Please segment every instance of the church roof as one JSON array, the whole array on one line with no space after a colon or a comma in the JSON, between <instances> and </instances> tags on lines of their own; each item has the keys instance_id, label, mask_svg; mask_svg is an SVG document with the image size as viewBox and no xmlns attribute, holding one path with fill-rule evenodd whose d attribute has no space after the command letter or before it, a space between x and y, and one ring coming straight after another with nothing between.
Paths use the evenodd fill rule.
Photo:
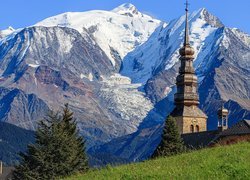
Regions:
<instances>
[{"instance_id":1,"label":"church roof","mask_svg":"<svg viewBox=\"0 0 250 180\"><path fill-rule=\"evenodd\" d=\"M185 145L189 148L199 148L208 146L210 143L217 139L218 131L219 130L216 130L212 131L207 131L195 133L182 134L182 138L184 142Z\"/></svg>"},{"instance_id":2,"label":"church roof","mask_svg":"<svg viewBox=\"0 0 250 180\"><path fill-rule=\"evenodd\" d=\"M239 122L230 128L220 133L220 136L226 136L235 135L239 135L250 134L250 120L243 120Z\"/></svg>"},{"instance_id":3,"label":"church roof","mask_svg":"<svg viewBox=\"0 0 250 180\"><path fill-rule=\"evenodd\" d=\"M201 132L196 133L182 134L182 137L185 145L190 148L199 148L208 146L213 143L214 143L221 138L226 136L245 135L250 134L250 120L243 120L234 125L230 128L226 130L221 132L217 130Z\"/></svg>"}]
</instances>

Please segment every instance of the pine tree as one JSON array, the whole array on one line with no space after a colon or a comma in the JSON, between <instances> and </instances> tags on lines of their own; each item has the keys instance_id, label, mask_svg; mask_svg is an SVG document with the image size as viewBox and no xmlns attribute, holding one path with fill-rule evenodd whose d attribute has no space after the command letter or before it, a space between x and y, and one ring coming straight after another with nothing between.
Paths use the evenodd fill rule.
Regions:
<instances>
[{"instance_id":1,"label":"pine tree","mask_svg":"<svg viewBox=\"0 0 250 180\"><path fill-rule=\"evenodd\" d=\"M185 148L184 147L183 142L179 133L176 123L175 119L173 117L169 116L165 122L165 125L163 130L162 139L159 145L156 149L152 156L152 157L169 156L173 155L178 154L184 151Z\"/></svg>"},{"instance_id":2,"label":"pine tree","mask_svg":"<svg viewBox=\"0 0 250 180\"><path fill-rule=\"evenodd\" d=\"M68 105L66 104L64 109L62 115L55 113L51 112L46 119L40 122L38 128L36 132L36 139L35 143L28 146L28 150L26 154L22 153L21 155L21 163L15 167L15 170L13 174L14 179L30 180L41 179L55 179L60 176L60 177L69 175L78 171L85 172L88 168L87 157L85 153L85 143L82 137L79 136L75 119L73 117L73 113L69 109Z\"/></svg>"}]
</instances>

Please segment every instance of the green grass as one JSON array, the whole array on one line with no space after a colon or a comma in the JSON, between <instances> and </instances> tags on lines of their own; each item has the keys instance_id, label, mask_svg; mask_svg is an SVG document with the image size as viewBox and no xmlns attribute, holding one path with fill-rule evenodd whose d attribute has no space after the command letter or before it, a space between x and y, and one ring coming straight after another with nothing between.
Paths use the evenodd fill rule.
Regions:
<instances>
[{"instance_id":1,"label":"green grass","mask_svg":"<svg viewBox=\"0 0 250 180\"><path fill-rule=\"evenodd\" d=\"M245 180L250 179L250 143L241 143L235 145L220 147L206 149L183 154L166 158L161 158L140 163L136 163L132 164L115 167L107 167L100 170L91 170L85 174L79 174L65 179L72 180L82 180L86 179L90 180L99 179L97 180L108 179L141 179L145 180L150 179L215 179L241 179Z\"/></svg>"}]
</instances>

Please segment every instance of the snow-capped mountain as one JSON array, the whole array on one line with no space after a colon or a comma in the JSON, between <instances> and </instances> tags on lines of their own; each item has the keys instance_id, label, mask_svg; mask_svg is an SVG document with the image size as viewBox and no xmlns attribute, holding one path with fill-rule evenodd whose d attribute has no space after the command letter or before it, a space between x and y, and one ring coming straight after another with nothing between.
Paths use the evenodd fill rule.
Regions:
<instances>
[{"instance_id":1,"label":"snow-capped mountain","mask_svg":"<svg viewBox=\"0 0 250 180\"><path fill-rule=\"evenodd\" d=\"M120 73L131 78L133 82L140 83L145 83L153 76L163 69L168 70L172 68L178 61L179 53L179 49L183 43L184 30L185 22L185 15L170 22L167 26L164 24L157 28L157 29L149 39L148 41L131 52L124 58L123 69ZM193 12L190 16L189 22L191 27L190 28L191 34L190 38L191 44L194 48L198 56L195 61L196 66L202 66L199 62L203 62L203 55L205 53L209 53L211 49L204 50L204 48L208 48L207 45L211 43L214 39L214 34L218 28L223 26L219 19L211 15L204 9L200 9L200 10ZM203 67L206 67L204 63ZM202 55L199 52L203 53Z\"/></svg>"},{"instance_id":2,"label":"snow-capped mountain","mask_svg":"<svg viewBox=\"0 0 250 180\"><path fill-rule=\"evenodd\" d=\"M224 26L219 19L212 15L205 9L201 9L190 14L190 41L196 52L196 56L194 64L199 81L200 106L205 111L208 116L208 130L217 128L217 110L224 102L224 106L229 109L229 124L231 125L244 118L250 118L250 96L249 91L250 83L249 79L250 69L250 60L249 55L250 51L249 40L249 35L236 29L231 29ZM132 82L145 84L144 89L148 96L155 104L155 110L164 117L173 109L173 95L175 92L175 79L178 73L179 61L179 56L178 49L183 45L184 27L184 16L172 21L166 26L162 25L153 33L149 40L128 54L123 61L122 75L130 77ZM107 157L110 155L119 162L127 162L144 160L150 156L160 141L164 118L159 118L160 122L154 121L154 118L145 118L138 131L132 134L112 140L112 141L90 151L94 155L100 153L104 163L110 163Z\"/></svg>"},{"instance_id":3,"label":"snow-capped mountain","mask_svg":"<svg viewBox=\"0 0 250 180\"><path fill-rule=\"evenodd\" d=\"M15 28L9 27L8 28L4 30L0 30L0 39L5 37L14 32L15 31L17 30L13 29Z\"/></svg>"},{"instance_id":4,"label":"snow-capped mountain","mask_svg":"<svg viewBox=\"0 0 250 180\"><path fill-rule=\"evenodd\" d=\"M1 120L18 126L26 129L35 130L37 121L43 118L49 109L59 110L64 103L69 103L78 120L78 125L81 133L87 140L88 148L95 145L107 142L114 138L130 134L136 131L139 125L153 107L152 102L138 88L141 84L132 84L129 78L116 74L120 68L121 60L117 61L120 64L112 65L112 58L107 56L111 51L105 53L101 47L102 43L99 44L98 39L102 41L109 42L122 53L130 50L147 40L156 27L159 21L154 19L135 10L134 6L127 4L121 6L110 12L106 11L95 11L80 13L67 13L57 16L56 20L61 23L66 15L68 22L73 26L53 25L53 19L49 25L38 26L37 25L14 31L0 40L0 76L1 86L6 89L1 96L1 109L0 113ZM90 32L91 27L94 23L98 28L98 33ZM124 14L127 6L127 12L134 13L135 18ZM97 19L89 24L93 17ZM107 17L112 22L106 22ZM43 22L50 23L48 19ZM140 42L130 47L135 42ZM117 57L121 55L116 52ZM127 22L128 28L125 27ZM107 32L107 36L103 35ZM106 41L105 38L110 38Z\"/></svg>"},{"instance_id":5,"label":"snow-capped mountain","mask_svg":"<svg viewBox=\"0 0 250 180\"><path fill-rule=\"evenodd\" d=\"M54 26L69 27L77 30L81 33L86 30L90 36L91 35L106 54L109 58L114 66L116 66L119 71L122 59L131 51L136 47L144 43L159 25L160 21L138 11L136 7L132 4L126 3L116 8L111 11L103 11L99 10L83 12L69 12L52 17L44 20L36 24L35 26L43 26L50 27Z\"/></svg>"},{"instance_id":6,"label":"snow-capped mountain","mask_svg":"<svg viewBox=\"0 0 250 180\"><path fill-rule=\"evenodd\" d=\"M175 80L179 65L179 56L178 49L182 46L184 31L184 15L167 24L142 13L133 4L124 4L110 11L69 12L48 18L29 27L5 33L0 39L0 121L4 121L26 129L35 129L37 121L41 119L49 109L59 110L65 103L69 103L77 118L80 132L86 139L89 150L94 159L104 160L113 159L135 161L147 158L159 142L161 130L165 117L173 109L173 95L175 91ZM211 14L205 9L200 9L190 14L190 36L191 44L196 50L195 68L199 79L199 88L201 107L209 116L208 125L209 129L216 128L216 111L223 101L230 112L230 124L245 118L250 118L249 82L250 66L249 68L250 40L249 35L237 29L226 28L219 19Z\"/></svg>"},{"instance_id":7,"label":"snow-capped mountain","mask_svg":"<svg viewBox=\"0 0 250 180\"><path fill-rule=\"evenodd\" d=\"M39 117L29 115L32 111L38 111L34 108L24 108L21 106L17 107L24 110L24 114L19 116L18 121L15 113L18 102L22 103L22 98L18 98L14 95L6 96L4 93L2 108L4 111L1 115L3 120L27 129L35 129L37 120L46 115L46 109L53 109L57 110L61 105L68 102L72 107L78 120L81 131L86 137L90 139L89 146L110 140L112 138L135 132L140 123L153 106L150 100L146 98L144 94L137 89L138 85L131 84L129 78L114 75L115 69L106 55L92 38L86 33L84 36L74 29L63 27L29 27L12 36L3 39L0 43L0 63L1 85L10 90L13 88L19 89L28 96L33 94L41 101L37 101L35 107L39 107L45 104L44 111L39 111ZM135 107L139 108L132 112ZM8 98L9 103L5 100Z\"/></svg>"}]
</instances>

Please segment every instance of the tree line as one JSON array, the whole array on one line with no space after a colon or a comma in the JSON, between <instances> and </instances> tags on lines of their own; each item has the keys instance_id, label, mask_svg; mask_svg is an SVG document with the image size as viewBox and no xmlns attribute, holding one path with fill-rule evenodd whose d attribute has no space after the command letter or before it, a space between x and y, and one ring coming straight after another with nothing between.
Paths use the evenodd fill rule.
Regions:
<instances>
[{"instance_id":1,"label":"tree line","mask_svg":"<svg viewBox=\"0 0 250 180\"><path fill-rule=\"evenodd\" d=\"M85 140L79 134L76 121L73 116L73 112L69 109L69 105L67 103L61 113L51 111L46 118L39 122L38 127L35 133L35 143L28 145L26 153L20 153L21 161L15 168L12 179L21 180L52 180L71 175L78 172L85 173L89 169L87 156L85 150ZM165 122L165 125L163 130L161 142L153 153L152 158L169 156L181 153L186 150L178 130L175 119L169 116Z\"/></svg>"}]
</instances>

